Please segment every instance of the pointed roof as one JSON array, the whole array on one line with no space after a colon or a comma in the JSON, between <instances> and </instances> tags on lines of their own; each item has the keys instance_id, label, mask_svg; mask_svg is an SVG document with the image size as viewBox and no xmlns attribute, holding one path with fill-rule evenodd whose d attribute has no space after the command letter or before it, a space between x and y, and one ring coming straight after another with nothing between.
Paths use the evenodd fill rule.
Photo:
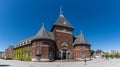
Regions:
<instances>
[{"instance_id":1,"label":"pointed roof","mask_svg":"<svg viewBox=\"0 0 120 67\"><path fill-rule=\"evenodd\" d=\"M66 20L66 18L62 15L60 15L60 16L54 25L67 27L69 28L73 28L73 27L70 23L70 22Z\"/></svg>"},{"instance_id":2,"label":"pointed roof","mask_svg":"<svg viewBox=\"0 0 120 67\"><path fill-rule=\"evenodd\" d=\"M73 27L68 20L64 17L62 9L62 7L60 7L60 15L55 24L54 25L67 27L69 28L73 28Z\"/></svg>"},{"instance_id":3,"label":"pointed roof","mask_svg":"<svg viewBox=\"0 0 120 67\"><path fill-rule=\"evenodd\" d=\"M82 30L80 35L76 37L74 44L74 45L83 44L89 44L88 41L87 41L82 33Z\"/></svg>"},{"instance_id":4,"label":"pointed roof","mask_svg":"<svg viewBox=\"0 0 120 67\"><path fill-rule=\"evenodd\" d=\"M47 31L44 26L43 24L42 27L39 31L36 36L38 36L42 38L48 38L49 36L49 35Z\"/></svg>"},{"instance_id":5,"label":"pointed roof","mask_svg":"<svg viewBox=\"0 0 120 67\"><path fill-rule=\"evenodd\" d=\"M47 31L44 26L43 24L42 27L33 39L49 39L54 40L54 36L52 32L47 32Z\"/></svg>"}]
</instances>

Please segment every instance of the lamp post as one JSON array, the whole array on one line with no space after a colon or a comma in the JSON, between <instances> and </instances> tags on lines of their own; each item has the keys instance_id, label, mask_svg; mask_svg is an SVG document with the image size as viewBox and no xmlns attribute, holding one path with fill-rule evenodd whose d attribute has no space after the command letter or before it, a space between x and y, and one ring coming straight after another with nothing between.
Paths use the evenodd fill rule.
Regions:
<instances>
[{"instance_id":1,"label":"lamp post","mask_svg":"<svg viewBox=\"0 0 120 67\"><path fill-rule=\"evenodd\" d=\"M38 56L38 61L40 61L40 59L41 55L42 55L40 51L37 51L36 54L37 58Z\"/></svg>"}]
</instances>

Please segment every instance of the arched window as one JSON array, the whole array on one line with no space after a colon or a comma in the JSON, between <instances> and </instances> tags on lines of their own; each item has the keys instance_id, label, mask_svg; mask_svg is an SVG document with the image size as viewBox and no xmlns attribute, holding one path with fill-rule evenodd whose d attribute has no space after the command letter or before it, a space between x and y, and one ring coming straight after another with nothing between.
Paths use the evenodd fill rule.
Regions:
<instances>
[{"instance_id":1,"label":"arched window","mask_svg":"<svg viewBox=\"0 0 120 67\"><path fill-rule=\"evenodd\" d=\"M83 59L85 59L85 53L82 53L80 57Z\"/></svg>"},{"instance_id":2,"label":"arched window","mask_svg":"<svg viewBox=\"0 0 120 67\"><path fill-rule=\"evenodd\" d=\"M65 41L62 45L62 49L65 50L69 49L68 48L68 46L66 42Z\"/></svg>"},{"instance_id":3,"label":"arched window","mask_svg":"<svg viewBox=\"0 0 120 67\"><path fill-rule=\"evenodd\" d=\"M64 46L68 46L66 42L65 42L61 45Z\"/></svg>"}]
</instances>

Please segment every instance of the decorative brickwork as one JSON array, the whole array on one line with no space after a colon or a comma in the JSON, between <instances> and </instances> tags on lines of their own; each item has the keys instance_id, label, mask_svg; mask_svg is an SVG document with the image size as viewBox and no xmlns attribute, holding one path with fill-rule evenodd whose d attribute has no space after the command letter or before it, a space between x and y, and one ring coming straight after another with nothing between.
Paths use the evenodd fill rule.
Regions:
<instances>
[{"instance_id":1,"label":"decorative brickwork","mask_svg":"<svg viewBox=\"0 0 120 67\"><path fill-rule=\"evenodd\" d=\"M79 60L87 58L90 58L90 45L85 38L81 32L81 35L76 37L73 36L73 32L74 28L73 27L66 18L62 15L60 15L60 16L56 22L53 26L51 30L51 32L49 32L45 29L44 24L37 34L33 37L29 38L26 40L22 42L15 46L14 50L17 50L22 47L22 48L30 51L31 53L32 62L33 61L50 61L62 59L66 60L67 59L72 59Z\"/></svg>"}]
</instances>

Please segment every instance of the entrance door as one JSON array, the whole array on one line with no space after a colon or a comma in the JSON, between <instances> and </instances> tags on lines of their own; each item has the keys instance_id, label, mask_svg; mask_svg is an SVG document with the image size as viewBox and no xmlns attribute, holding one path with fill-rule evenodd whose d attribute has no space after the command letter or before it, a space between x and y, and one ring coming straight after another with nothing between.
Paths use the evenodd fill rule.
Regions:
<instances>
[{"instance_id":1,"label":"entrance door","mask_svg":"<svg viewBox=\"0 0 120 67\"><path fill-rule=\"evenodd\" d=\"M63 53L63 59L66 59L66 53Z\"/></svg>"},{"instance_id":2,"label":"entrance door","mask_svg":"<svg viewBox=\"0 0 120 67\"><path fill-rule=\"evenodd\" d=\"M65 41L62 45L62 50L63 54L62 52L63 58L61 59L66 59L68 47L67 48L67 43Z\"/></svg>"}]
</instances>

